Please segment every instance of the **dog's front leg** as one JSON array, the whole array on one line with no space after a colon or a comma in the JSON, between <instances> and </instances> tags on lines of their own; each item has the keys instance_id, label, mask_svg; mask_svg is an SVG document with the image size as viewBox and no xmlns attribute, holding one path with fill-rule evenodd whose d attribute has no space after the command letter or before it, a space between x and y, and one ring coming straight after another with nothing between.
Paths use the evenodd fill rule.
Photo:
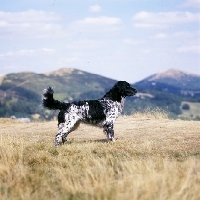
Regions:
<instances>
[{"instance_id":1,"label":"dog's front leg","mask_svg":"<svg viewBox=\"0 0 200 200\"><path fill-rule=\"evenodd\" d=\"M61 133L63 132L59 133L55 136L55 146L60 146L61 140L63 145L67 140L66 138L68 134L66 133Z\"/></svg>"},{"instance_id":2,"label":"dog's front leg","mask_svg":"<svg viewBox=\"0 0 200 200\"><path fill-rule=\"evenodd\" d=\"M66 133L62 135L62 142L63 144L68 140L66 139L68 134Z\"/></svg>"},{"instance_id":3,"label":"dog's front leg","mask_svg":"<svg viewBox=\"0 0 200 200\"><path fill-rule=\"evenodd\" d=\"M108 124L104 126L104 130L107 135L107 140L110 141L115 141L114 134L114 128L113 124Z\"/></svg>"}]
</instances>

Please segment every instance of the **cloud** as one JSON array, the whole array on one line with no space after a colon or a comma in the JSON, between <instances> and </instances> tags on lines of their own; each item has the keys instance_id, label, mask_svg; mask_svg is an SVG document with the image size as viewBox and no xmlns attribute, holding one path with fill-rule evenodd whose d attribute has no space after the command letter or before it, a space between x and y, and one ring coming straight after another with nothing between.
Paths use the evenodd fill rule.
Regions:
<instances>
[{"instance_id":1,"label":"cloud","mask_svg":"<svg viewBox=\"0 0 200 200\"><path fill-rule=\"evenodd\" d=\"M135 46L138 45L139 45L145 42L146 41L141 39L135 40L137 39L132 39L128 38L130 39L125 39L122 41L126 44Z\"/></svg>"},{"instance_id":2,"label":"cloud","mask_svg":"<svg viewBox=\"0 0 200 200\"><path fill-rule=\"evenodd\" d=\"M70 44L69 43L66 47L66 49L70 49L70 50L72 49L76 51L80 50L91 49L95 49L104 47L105 43L104 45L104 42L96 40L93 40L86 39L82 40L78 40L74 41Z\"/></svg>"},{"instance_id":3,"label":"cloud","mask_svg":"<svg viewBox=\"0 0 200 200\"><path fill-rule=\"evenodd\" d=\"M196 7L194 8L199 7L200 7L200 1L198 0L188 0L184 2L181 4L181 7Z\"/></svg>"},{"instance_id":4,"label":"cloud","mask_svg":"<svg viewBox=\"0 0 200 200\"><path fill-rule=\"evenodd\" d=\"M79 21L77 21L77 23L82 24L89 25L87 24L98 25L117 25L121 23L121 19L119 18L111 17L101 16L99 17L93 18L89 17Z\"/></svg>"},{"instance_id":5,"label":"cloud","mask_svg":"<svg viewBox=\"0 0 200 200\"><path fill-rule=\"evenodd\" d=\"M26 56L33 56L39 54L51 55L52 54L57 51L53 50L55 49L45 48L41 48L43 49L35 49L37 50L29 49L24 49L17 51L12 51L2 54L0 54L0 57L3 58L11 57Z\"/></svg>"},{"instance_id":6,"label":"cloud","mask_svg":"<svg viewBox=\"0 0 200 200\"><path fill-rule=\"evenodd\" d=\"M22 71L26 71L28 69L31 71L36 71L40 72L44 70L44 66L49 66L53 65L55 66L56 64L52 58L57 56L57 51L53 49L49 48L27 49L25 48L20 50L14 51L10 51L3 53L0 54L1 66L1 73L10 73Z\"/></svg>"},{"instance_id":7,"label":"cloud","mask_svg":"<svg viewBox=\"0 0 200 200\"><path fill-rule=\"evenodd\" d=\"M2 54L0 54L0 57L3 58L9 57L20 56L28 56L29 54L29 56L33 54L34 52L34 50L30 50L25 49L17 51L16 52L10 51L6 53Z\"/></svg>"},{"instance_id":8,"label":"cloud","mask_svg":"<svg viewBox=\"0 0 200 200\"><path fill-rule=\"evenodd\" d=\"M132 19L134 27L139 28L163 28L167 28L170 26L174 26L179 24L194 23L199 23L200 13L182 12L159 12L157 13L142 11L133 16Z\"/></svg>"},{"instance_id":9,"label":"cloud","mask_svg":"<svg viewBox=\"0 0 200 200\"><path fill-rule=\"evenodd\" d=\"M172 34L167 34L163 32L155 34L156 35L149 36L149 39L164 40L171 41L169 42L175 43L179 42L181 43L185 43L193 41L194 43L194 41L198 42L200 37L200 32L198 31L188 32L190 31L178 31L180 32L170 33Z\"/></svg>"},{"instance_id":10,"label":"cloud","mask_svg":"<svg viewBox=\"0 0 200 200\"><path fill-rule=\"evenodd\" d=\"M97 13L101 11L101 7L98 5L93 5L95 6L90 6L89 9L90 12Z\"/></svg>"},{"instance_id":11,"label":"cloud","mask_svg":"<svg viewBox=\"0 0 200 200\"><path fill-rule=\"evenodd\" d=\"M149 39L161 40L159 41L164 40L170 39L170 35L163 32L158 33L160 32L157 33L153 35L148 36Z\"/></svg>"},{"instance_id":12,"label":"cloud","mask_svg":"<svg viewBox=\"0 0 200 200\"><path fill-rule=\"evenodd\" d=\"M152 36L149 36L149 39L153 41L154 46L159 46L160 50L163 51L173 52L175 53L184 54L191 53L196 55L200 53L200 48L199 44L200 32L198 31L192 31L194 32L186 31L179 31L181 32L170 33L172 34L159 33Z\"/></svg>"},{"instance_id":13,"label":"cloud","mask_svg":"<svg viewBox=\"0 0 200 200\"><path fill-rule=\"evenodd\" d=\"M43 48L40 50L38 50L48 54L52 54L56 52L56 50L51 48Z\"/></svg>"},{"instance_id":14,"label":"cloud","mask_svg":"<svg viewBox=\"0 0 200 200\"><path fill-rule=\"evenodd\" d=\"M0 12L0 38L11 38L16 40L22 38L22 39L27 38L48 38L59 37L63 34L61 24L60 26L59 22L62 18L54 12L48 12L32 10L27 10L29 11L19 12Z\"/></svg>"},{"instance_id":15,"label":"cloud","mask_svg":"<svg viewBox=\"0 0 200 200\"><path fill-rule=\"evenodd\" d=\"M29 11L17 12L0 12L0 17L1 21L5 21L11 24L18 23L18 24L25 23L35 23L42 22L57 21L61 19L61 17L55 13L53 12L48 12L32 10L27 10Z\"/></svg>"},{"instance_id":16,"label":"cloud","mask_svg":"<svg viewBox=\"0 0 200 200\"><path fill-rule=\"evenodd\" d=\"M155 38L158 39L165 39L169 36L167 34L163 33L159 33L155 35Z\"/></svg>"},{"instance_id":17,"label":"cloud","mask_svg":"<svg viewBox=\"0 0 200 200\"><path fill-rule=\"evenodd\" d=\"M179 53L196 53L200 54L200 46L195 44L196 45L191 45L179 47L177 50Z\"/></svg>"},{"instance_id":18,"label":"cloud","mask_svg":"<svg viewBox=\"0 0 200 200\"><path fill-rule=\"evenodd\" d=\"M122 21L120 18L103 16L98 16L100 17L89 17L79 20L72 22L69 27L69 31L73 31L79 33L88 33L90 34L95 33L97 37L100 33L102 37L103 36L108 36L108 34L104 35L101 34L103 33L117 32L122 30ZM88 38L88 35L87 36Z\"/></svg>"}]
</instances>

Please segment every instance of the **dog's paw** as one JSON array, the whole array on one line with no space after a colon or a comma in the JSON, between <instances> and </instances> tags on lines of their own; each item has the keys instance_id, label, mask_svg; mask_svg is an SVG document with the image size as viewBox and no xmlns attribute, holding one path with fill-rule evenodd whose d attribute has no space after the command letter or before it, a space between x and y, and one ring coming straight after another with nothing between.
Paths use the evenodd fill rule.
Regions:
<instances>
[{"instance_id":1,"label":"dog's paw","mask_svg":"<svg viewBox=\"0 0 200 200\"><path fill-rule=\"evenodd\" d=\"M107 139L108 142L114 142L118 139L112 138Z\"/></svg>"}]
</instances>

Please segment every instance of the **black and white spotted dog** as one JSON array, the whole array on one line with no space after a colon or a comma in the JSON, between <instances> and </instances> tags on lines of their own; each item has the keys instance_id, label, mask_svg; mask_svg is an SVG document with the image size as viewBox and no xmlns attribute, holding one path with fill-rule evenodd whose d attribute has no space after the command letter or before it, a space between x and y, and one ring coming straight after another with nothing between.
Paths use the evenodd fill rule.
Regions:
<instances>
[{"instance_id":1,"label":"black and white spotted dog","mask_svg":"<svg viewBox=\"0 0 200 200\"><path fill-rule=\"evenodd\" d=\"M44 107L50 109L56 109L60 110L58 117L58 132L55 138L55 145L59 147L61 140L64 145L67 135L71 132L76 129L81 122L89 123L103 128L104 131L107 135L108 140L114 141L114 123L116 119L122 111L124 106L125 96L132 96L137 93L136 89L132 88L128 82L124 81L118 81L109 92L108 92L101 98L97 100L88 100L69 103L61 102L53 98L53 91L52 87L49 87L43 91L43 95L42 102Z\"/></svg>"}]
</instances>

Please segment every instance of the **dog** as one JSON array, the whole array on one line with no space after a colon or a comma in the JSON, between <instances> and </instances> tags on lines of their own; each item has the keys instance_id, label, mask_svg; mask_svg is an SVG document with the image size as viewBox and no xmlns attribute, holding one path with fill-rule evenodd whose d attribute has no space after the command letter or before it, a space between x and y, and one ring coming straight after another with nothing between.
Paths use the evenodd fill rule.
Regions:
<instances>
[{"instance_id":1,"label":"dog","mask_svg":"<svg viewBox=\"0 0 200 200\"><path fill-rule=\"evenodd\" d=\"M137 92L137 90L131 87L129 83L125 81L118 81L103 97L97 100L76 101L69 103L61 102L53 98L53 94L54 92L52 87L49 87L43 91L42 99L42 103L44 107L52 110L60 110L58 117L58 131L55 137L55 145L58 146L62 143L64 144L67 140L66 139L69 133L75 130L79 126L80 122L88 123L97 126L102 127L107 136L107 141L115 141L114 134L114 125L115 121L121 112L124 106L125 98L128 96L134 96Z\"/></svg>"}]
</instances>

